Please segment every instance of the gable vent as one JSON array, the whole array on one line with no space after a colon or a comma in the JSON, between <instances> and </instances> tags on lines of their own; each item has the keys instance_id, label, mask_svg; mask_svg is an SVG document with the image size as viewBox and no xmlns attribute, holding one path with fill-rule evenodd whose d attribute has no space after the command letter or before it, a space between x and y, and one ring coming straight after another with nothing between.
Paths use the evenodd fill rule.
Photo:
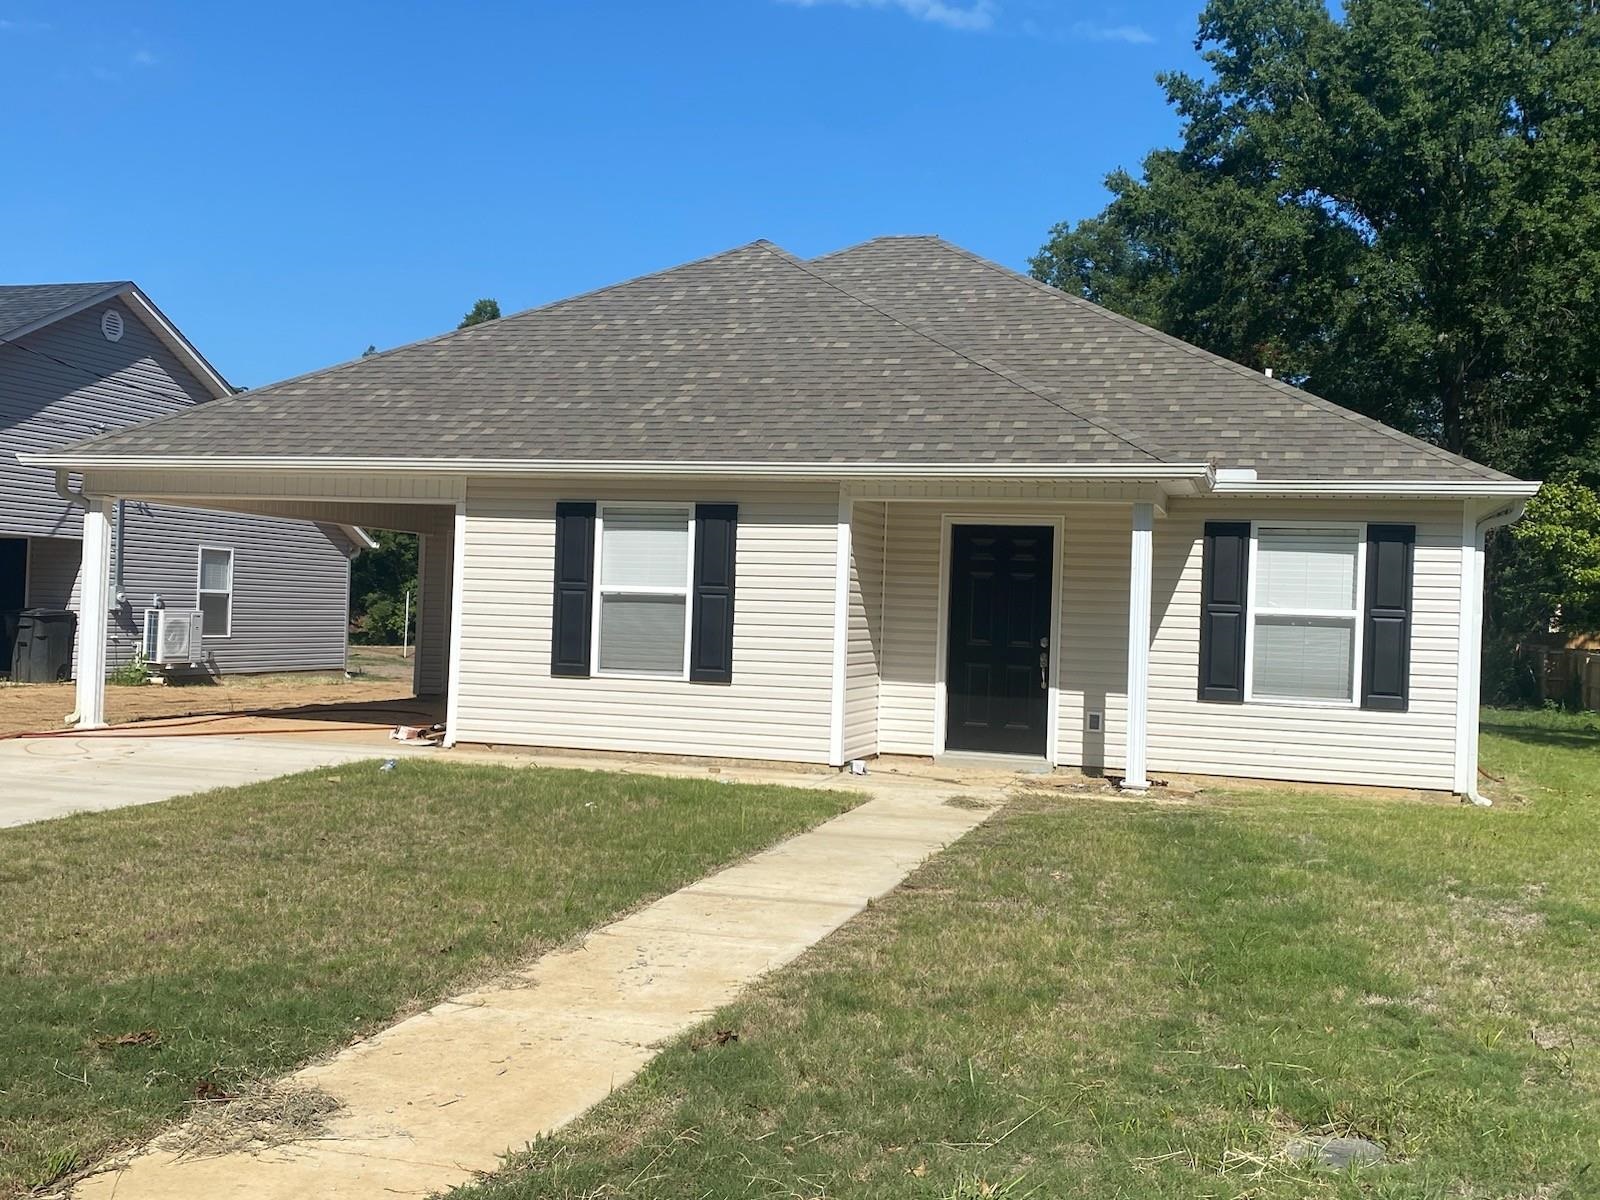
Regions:
<instances>
[{"instance_id":1,"label":"gable vent","mask_svg":"<svg viewBox=\"0 0 1600 1200\"><path fill-rule=\"evenodd\" d=\"M100 327L103 335L109 342L117 342L121 340L125 331L123 318L120 312L114 309L107 309L102 314L100 321Z\"/></svg>"}]
</instances>

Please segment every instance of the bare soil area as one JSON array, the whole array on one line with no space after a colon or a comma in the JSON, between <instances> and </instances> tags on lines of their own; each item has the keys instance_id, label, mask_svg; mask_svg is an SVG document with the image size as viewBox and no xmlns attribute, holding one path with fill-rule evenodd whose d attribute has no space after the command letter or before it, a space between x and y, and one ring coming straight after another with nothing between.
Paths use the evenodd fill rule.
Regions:
<instances>
[{"instance_id":1,"label":"bare soil area","mask_svg":"<svg viewBox=\"0 0 1600 1200\"><path fill-rule=\"evenodd\" d=\"M236 716L241 727L263 713L282 715L266 719L342 723L420 723L434 706L418 703L411 694L411 659L402 659L398 647L361 646L350 649L351 677L336 672L230 676L217 680L155 686L106 686L107 721L114 726L197 717ZM74 685L68 684L0 684L0 737L25 732L52 732L64 729L63 718L75 708Z\"/></svg>"}]
</instances>

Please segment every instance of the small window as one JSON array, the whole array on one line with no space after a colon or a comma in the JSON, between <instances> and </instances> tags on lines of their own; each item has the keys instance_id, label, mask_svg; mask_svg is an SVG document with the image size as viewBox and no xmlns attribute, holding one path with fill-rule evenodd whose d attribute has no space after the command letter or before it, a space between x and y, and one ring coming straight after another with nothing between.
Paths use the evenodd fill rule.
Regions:
<instances>
[{"instance_id":1,"label":"small window","mask_svg":"<svg viewBox=\"0 0 1600 1200\"><path fill-rule=\"evenodd\" d=\"M1250 650L1247 656L1246 699L1324 703L1354 703L1359 647L1363 538L1361 527L1261 526L1255 530L1253 564L1250 573Z\"/></svg>"},{"instance_id":2,"label":"small window","mask_svg":"<svg viewBox=\"0 0 1600 1200\"><path fill-rule=\"evenodd\" d=\"M596 522L598 577L594 631L597 674L687 678L692 522L688 506L641 506L601 505Z\"/></svg>"},{"instance_id":3,"label":"small window","mask_svg":"<svg viewBox=\"0 0 1600 1200\"><path fill-rule=\"evenodd\" d=\"M203 634L207 636L231 636L231 610L233 579L233 553L232 549L203 547L199 551L198 594L198 607L203 617Z\"/></svg>"}]
</instances>

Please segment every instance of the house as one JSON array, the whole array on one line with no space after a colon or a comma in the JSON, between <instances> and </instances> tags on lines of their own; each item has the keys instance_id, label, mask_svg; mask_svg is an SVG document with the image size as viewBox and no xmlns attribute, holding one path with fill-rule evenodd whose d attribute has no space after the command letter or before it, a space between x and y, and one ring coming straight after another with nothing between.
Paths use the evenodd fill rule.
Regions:
<instances>
[{"instance_id":1,"label":"house","mask_svg":"<svg viewBox=\"0 0 1600 1200\"><path fill-rule=\"evenodd\" d=\"M18 455L48 452L85 437L214 404L234 394L233 389L133 283L0 286L0 614L27 608L78 609L84 510L60 490L52 471L18 462ZM367 539L360 529L182 506L152 496L121 499L110 510L109 598L102 661L107 670L129 661L140 649L146 609L199 610L203 615L202 662L212 672L344 670L347 640L349 563ZM13 656L8 622L0 622L0 675L9 671Z\"/></svg>"},{"instance_id":2,"label":"house","mask_svg":"<svg viewBox=\"0 0 1600 1200\"><path fill-rule=\"evenodd\" d=\"M1535 489L929 237L883 238L806 262L765 241L28 458L36 466L83 473L90 567L107 560L106 514L119 499L153 495L298 517L425 530L423 620L448 679L448 741L843 763L880 755L1002 754L1109 773L1135 789L1166 772L1475 791L1483 531L1514 518ZM87 679L80 704L98 718L97 684Z\"/></svg>"}]
</instances>

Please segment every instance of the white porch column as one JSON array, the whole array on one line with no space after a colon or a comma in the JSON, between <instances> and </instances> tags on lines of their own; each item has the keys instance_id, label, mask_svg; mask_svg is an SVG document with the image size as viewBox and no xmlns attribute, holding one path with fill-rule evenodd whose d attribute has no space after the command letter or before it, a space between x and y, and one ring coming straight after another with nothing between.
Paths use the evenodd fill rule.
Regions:
<instances>
[{"instance_id":1,"label":"white porch column","mask_svg":"<svg viewBox=\"0 0 1600 1200\"><path fill-rule=\"evenodd\" d=\"M110 501L101 497L88 497L84 514L78 623L76 631L77 651L75 725L81 729L102 728L105 724L104 699L110 599Z\"/></svg>"},{"instance_id":2,"label":"white porch column","mask_svg":"<svg viewBox=\"0 0 1600 1200\"><path fill-rule=\"evenodd\" d=\"M1153 575L1153 535L1154 505L1148 501L1132 505L1128 642L1126 743L1124 789L1139 791L1148 789L1147 760L1150 625Z\"/></svg>"},{"instance_id":3,"label":"white porch column","mask_svg":"<svg viewBox=\"0 0 1600 1200\"><path fill-rule=\"evenodd\" d=\"M456 502L450 564L451 576L450 605L447 630L448 659L446 665L446 731L442 742L445 747L455 746L459 736L462 645L463 634L467 535L467 502L463 499Z\"/></svg>"}]
</instances>

